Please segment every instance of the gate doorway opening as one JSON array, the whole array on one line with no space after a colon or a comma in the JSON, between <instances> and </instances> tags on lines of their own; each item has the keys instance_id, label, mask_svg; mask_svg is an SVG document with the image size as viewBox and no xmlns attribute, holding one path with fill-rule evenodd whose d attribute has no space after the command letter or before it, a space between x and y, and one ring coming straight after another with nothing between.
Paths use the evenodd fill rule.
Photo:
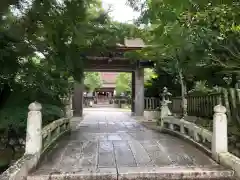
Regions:
<instances>
[{"instance_id":1,"label":"gate doorway opening","mask_svg":"<svg viewBox=\"0 0 240 180\"><path fill-rule=\"evenodd\" d=\"M131 73L132 81L130 85L132 94L128 99L122 99L122 95L120 99L114 99L111 95L115 93L110 90L102 90L105 88L111 88L115 89L115 87L103 86L101 90L95 90L99 93L94 93L94 102L100 100L102 106L106 106L104 105L115 107L123 104L123 102L130 104L131 112L136 116L143 116L144 112L144 68L149 68L154 66L154 63L152 61L145 59L131 59L131 57L125 56L127 52L131 52L141 50L145 45L142 39L137 38L135 39L129 39L125 38L123 43L118 43L114 46L110 46L103 52L89 52L83 55L85 56L87 64L84 66L86 72L105 72L109 73L126 72ZM76 83L74 87L73 98L73 112L74 116L82 116L83 108L83 99L86 98L82 96L84 90L84 86L83 82L81 83ZM109 98L109 94L113 101L113 104L110 103ZM98 101L96 105L100 105Z\"/></svg>"}]
</instances>

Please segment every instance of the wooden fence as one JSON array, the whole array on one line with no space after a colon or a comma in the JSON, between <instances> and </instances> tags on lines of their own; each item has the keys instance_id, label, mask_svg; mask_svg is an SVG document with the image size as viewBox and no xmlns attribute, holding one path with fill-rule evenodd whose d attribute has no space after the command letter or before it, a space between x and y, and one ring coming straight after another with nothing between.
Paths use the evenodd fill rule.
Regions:
<instances>
[{"instance_id":1,"label":"wooden fence","mask_svg":"<svg viewBox=\"0 0 240 180\"><path fill-rule=\"evenodd\" d=\"M109 99L109 105L111 101L112 102L111 104L115 107L121 108L123 107L127 108L131 108L132 100L131 98L125 97L115 97L111 99ZM156 110L156 109L160 110L161 104L161 99L159 98L149 97L145 97L144 100L144 109L147 110ZM95 98L90 98L84 97L84 99L83 101L86 108L89 101L94 99Z\"/></svg>"},{"instance_id":2,"label":"wooden fence","mask_svg":"<svg viewBox=\"0 0 240 180\"><path fill-rule=\"evenodd\" d=\"M188 105L187 109L188 115L192 116L205 117L211 118L213 115L213 110L214 106L215 106L221 102L221 93L217 93L213 94L209 94L204 96L188 96L187 100L188 104Z\"/></svg>"},{"instance_id":3,"label":"wooden fence","mask_svg":"<svg viewBox=\"0 0 240 180\"><path fill-rule=\"evenodd\" d=\"M183 110L182 112L183 108L182 110L182 101L181 97L175 97L170 100L173 102L169 104L169 107L171 111L172 112L176 114L182 114Z\"/></svg>"},{"instance_id":4,"label":"wooden fence","mask_svg":"<svg viewBox=\"0 0 240 180\"><path fill-rule=\"evenodd\" d=\"M147 110L156 110L156 109L161 107L161 99L159 98L145 97L144 100L144 109Z\"/></svg>"},{"instance_id":5,"label":"wooden fence","mask_svg":"<svg viewBox=\"0 0 240 180\"><path fill-rule=\"evenodd\" d=\"M230 88L232 89L224 90L223 91L223 95L222 100L223 98L223 104L227 109L227 115L229 120L238 121L239 125L240 123L240 89L236 89Z\"/></svg>"},{"instance_id":6,"label":"wooden fence","mask_svg":"<svg viewBox=\"0 0 240 180\"><path fill-rule=\"evenodd\" d=\"M187 110L189 116L194 116L210 118L212 119L213 115L213 107L221 103L223 105L227 108L227 115L229 120L233 119L238 121L239 123L240 121L240 89L236 89L230 88L232 89L223 89L218 93L214 93L206 95L188 95L187 97L187 101L188 105ZM170 106L173 113L180 114L182 113L182 104L181 97L174 97L176 98L172 98L172 103Z\"/></svg>"},{"instance_id":7,"label":"wooden fence","mask_svg":"<svg viewBox=\"0 0 240 180\"><path fill-rule=\"evenodd\" d=\"M160 109L161 105L161 99L159 98L145 97L144 100L144 109L147 110L153 110ZM130 98L126 98L116 99L115 97L114 102L114 104L117 104L120 109L121 105L119 104L123 104L126 105L130 107L131 105L132 100Z\"/></svg>"}]
</instances>

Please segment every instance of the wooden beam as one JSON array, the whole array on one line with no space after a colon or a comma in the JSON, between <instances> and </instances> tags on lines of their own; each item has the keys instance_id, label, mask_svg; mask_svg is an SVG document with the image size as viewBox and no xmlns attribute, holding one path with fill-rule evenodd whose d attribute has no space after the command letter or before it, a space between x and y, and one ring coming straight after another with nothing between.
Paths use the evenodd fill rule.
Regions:
<instances>
[{"instance_id":1,"label":"wooden beam","mask_svg":"<svg viewBox=\"0 0 240 180\"><path fill-rule=\"evenodd\" d=\"M87 59L90 60L100 60L98 61L105 60L110 60L111 59L113 61L119 60L124 61L130 61L130 59L123 57L114 57L102 56L104 57L98 56L87 56Z\"/></svg>"},{"instance_id":2,"label":"wooden beam","mask_svg":"<svg viewBox=\"0 0 240 180\"><path fill-rule=\"evenodd\" d=\"M131 72L135 70L136 69L130 68L107 68L109 69L103 68L85 68L84 70L87 72Z\"/></svg>"}]
</instances>

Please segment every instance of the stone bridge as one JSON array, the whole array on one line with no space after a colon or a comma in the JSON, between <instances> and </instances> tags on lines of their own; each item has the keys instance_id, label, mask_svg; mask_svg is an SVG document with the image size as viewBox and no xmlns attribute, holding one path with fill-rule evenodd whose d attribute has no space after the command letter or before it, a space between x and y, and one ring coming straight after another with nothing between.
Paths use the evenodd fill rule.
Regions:
<instances>
[{"instance_id":1,"label":"stone bridge","mask_svg":"<svg viewBox=\"0 0 240 180\"><path fill-rule=\"evenodd\" d=\"M64 180L69 179L73 180L90 179L185 179L234 179L240 176L240 160L227 151L227 119L225 114L226 110L223 106L219 105L215 107L214 124L213 132L210 132L187 121L170 116L165 116L160 112L161 117L161 122L159 126L154 123L136 120L129 111L118 109L85 109L83 118L78 117L64 118L53 122L42 129L41 128L42 115L41 114L41 105L36 102L29 105L28 123L27 127L26 148L24 156L14 164L0 176L0 180Z\"/></svg>"}]
</instances>

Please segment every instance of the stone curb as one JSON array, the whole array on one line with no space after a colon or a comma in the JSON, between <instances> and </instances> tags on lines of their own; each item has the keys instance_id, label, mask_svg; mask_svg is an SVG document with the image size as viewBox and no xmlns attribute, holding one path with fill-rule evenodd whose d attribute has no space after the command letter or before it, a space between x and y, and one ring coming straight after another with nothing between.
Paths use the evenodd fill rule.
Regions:
<instances>
[{"instance_id":1,"label":"stone curb","mask_svg":"<svg viewBox=\"0 0 240 180\"><path fill-rule=\"evenodd\" d=\"M92 172L88 169L82 172L70 173L53 173L48 175L46 174L35 175L31 175L27 177L27 180L117 180L117 172L116 168L100 168L95 171Z\"/></svg>"},{"instance_id":2,"label":"stone curb","mask_svg":"<svg viewBox=\"0 0 240 180\"><path fill-rule=\"evenodd\" d=\"M207 167L118 167L118 171L113 168L106 169L102 168L99 172L94 173L88 172L90 173L71 173L44 175L34 175L28 176L27 180L67 180L65 179L72 180L127 180L131 180L142 179L146 180L151 179L167 180L188 179L194 180L217 179L222 179L226 180L234 179L234 171L230 170L226 170L220 166L211 166Z\"/></svg>"},{"instance_id":3,"label":"stone curb","mask_svg":"<svg viewBox=\"0 0 240 180\"><path fill-rule=\"evenodd\" d=\"M150 169L148 168L143 168L139 167L133 168L129 168L123 167L125 168L119 168L118 173L118 179L125 180L125 179L129 180L144 179L160 179L175 180L180 179L178 180L187 179L223 179L225 180L229 178L230 180L234 175L234 171L230 170L219 169L219 167L206 167L208 168L200 167L158 167Z\"/></svg>"}]
</instances>

